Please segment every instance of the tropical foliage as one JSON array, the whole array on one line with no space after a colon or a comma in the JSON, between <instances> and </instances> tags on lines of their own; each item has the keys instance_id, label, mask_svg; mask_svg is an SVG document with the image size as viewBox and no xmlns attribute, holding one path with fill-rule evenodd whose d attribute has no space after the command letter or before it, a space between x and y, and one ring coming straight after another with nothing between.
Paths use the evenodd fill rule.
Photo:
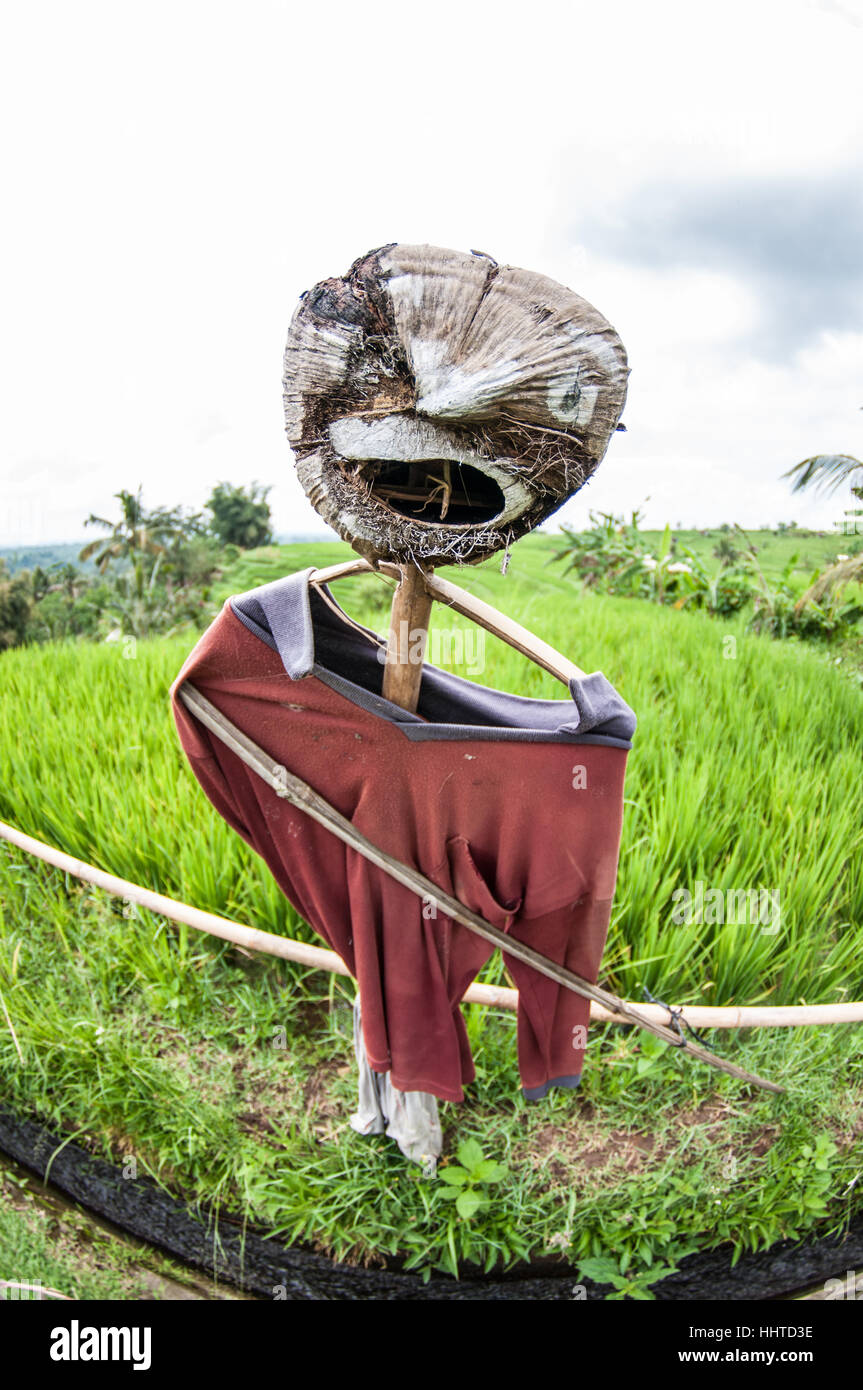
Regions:
<instances>
[{"instance_id":1,"label":"tropical foliage","mask_svg":"<svg viewBox=\"0 0 863 1390\"><path fill-rule=\"evenodd\" d=\"M822 454L805 459L783 475L794 479L792 491L800 492L810 488L835 492L841 485L848 484L852 495L859 500L863 500L863 461L847 454ZM863 575L863 553L857 552L838 557L837 562L816 578L797 605L797 611L821 606L826 601L835 603L848 584L860 580ZM859 525L858 518L863 517L863 508L846 509L846 521L852 517L855 534Z\"/></svg>"},{"instance_id":2,"label":"tropical foliage","mask_svg":"<svg viewBox=\"0 0 863 1390\"><path fill-rule=\"evenodd\" d=\"M144 504L141 487L134 493L125 488L113 495L119 500L119 515L112 519L90 513L84 524L104 533L80 549L77 562L95 567L95 574L83 571L67 560L10 573L0 558L0 651L27 643L69 639L138 638L206 626L218 610L211 587L225 565L238 557L240 544L260 544L259 537L269 534L269 507L255 484L249 490L220 483L205 506L212 516L178 506L149 509ZM238 543L228 543L228 534L246 537Z\"/></svg>"},{"instance_id":3,"label":"tropical foliage","mask_svg":"<svg viewBox=\"0 0 863 1390\"><path fill-rule=\"evenodd\" d=\"M863 461L849 455L841 454L822 454L807 458L790 469L782 476L794 479L792 492L800 492L814 486L815 490L823 488L829 491L834 491L843 484L848 483L853 494L858 497L863 497Z\"/></svg>"},{"instance_id":4,"label":"tropical foliage","mask_svg":"<svg viewBox=\"0 0 863 1390\"><path fill-rule=\"evenodd\" d=\"M565 543L548 562L565 561L564 573L575 572L586 588L613 595L642 598L674 607L700 609L722 618L746 610L749 629L779 637L797 637L829 641L849 634L863 615L861 603L843 600L844 586L863 571L863 555L849 558L825 570L802 598L790 582L800 556L792 554L778 576L768 576L759 560L759 550L740 527L735 527L737 546L726 532L713 550L721 566L713 573L695 551L678 541L667 526L655 553L640 528L641 513L636 509L629 518L601 512L590 512L591 528L578 533L562 527Z\"/></svg>"},{"instance_id":5,"label":"tropical foliage","mask_svg":"<svg viewBox=\"0 0 863 1390\"><path fill-rule=\"evenodd\" d=\"M246 549L270 544L273 538L270 523L270 511L266 498L271 488L254 483L247 489L220 482L214 489L206 506L212 515L212 532L224 544L230 544Z\"/></svg>"}]
</instances>

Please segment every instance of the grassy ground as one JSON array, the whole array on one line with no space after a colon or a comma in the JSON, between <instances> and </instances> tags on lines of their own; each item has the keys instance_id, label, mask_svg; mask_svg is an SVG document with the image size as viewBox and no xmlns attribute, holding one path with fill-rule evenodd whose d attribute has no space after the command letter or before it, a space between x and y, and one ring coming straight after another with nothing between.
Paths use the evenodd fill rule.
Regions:
<instances>
[{"instance_id":1,"label":"grassy ground","mask_svg":"<svg viewBox=\"0 0 863 1390\"><path fill-rule=\"evenodd\" d=\"M443 1106L447 1162L469 1136L509 1170L471 1221L457 1218L439 1183L406 1164L390 1141L361 1139L349 1128L355 1082L350 1043L351 982L241 953L125 905L0 845L0 987L9 1023L0 1015L0 1095L83 1134L96 1151L130 1155L172 1187L245 1213L263 1227L363 1261L397 1250L422 1270L556 1253L571 1258L607 1257L644 1286L689 1248L732 1240L739 1250L822 1224L838 1227L858 1201L863 1102L863 1038L853 1026L708 1037L736 1062L788 1085L783 1099L756 1092L617 1028L593 1029L582 1090L526 1104L517 1087L514 1017L471 1005L466 1012L479 1078L464 1106ZM644 987L673 1002L811 1002L863 997L863 784L863 711L859 691L816 650L745 635L743 626L630 601L584 596L546 562L554 541L534 536L516 547L506 578L495 562L455 577L591 670L602 669L638 713L639 727L630 760L618 892L604 969L609 985L636 999ZM254 856L211 808L182 757L168 708L167 690L192 642L179 638L122 646L64 646L9 652L0 661L0 818L122 876L251 924L312 939ZM700 881L721 889L768 888L779 895L782 922L774 934L752 926L678 926L671 920L672 892ZM293 569L329 562L350 552L335 544L266 549L249 555L223 580L220 599ZM537 696L561 693L552 679L489 637L480 682ZM381 631L390 598L381 581L364 576L333 587L345 609ZM484 978L503 978L493 961Z\"/></svg>"},{"instance_id":2,"label":"grassy ground","mask_svg":"<svg viewBox=\"0 0 863 1390\"><path fill-rule=\"evenodd\" d=\"M157 1253L123 1237L54 1194L46 1192L41 1183L0 1158L0 1278L13 1287L0 1288L0 1300L23 1301L39 1297L41 1289L75 1300L190 1300L243 1297L181 1269Z\"/></svg>"}]
</instances>

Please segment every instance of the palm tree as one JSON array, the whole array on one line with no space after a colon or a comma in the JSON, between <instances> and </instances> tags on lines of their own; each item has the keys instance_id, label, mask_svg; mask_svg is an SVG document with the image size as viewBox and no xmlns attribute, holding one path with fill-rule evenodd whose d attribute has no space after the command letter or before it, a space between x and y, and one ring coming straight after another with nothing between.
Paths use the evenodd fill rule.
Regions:
<instances>
[{"instance_id":1,"label":"palm tree","mask_svg":"<svg viewBox=\"0 0 863 1390\"><path fill-rule=\"evenodd\" d=\"M151 533L150 520L142 504L141 497L142 489L140 485L137 494L132 494L124 489L113 495L121 501L122 517L117 523L91 514L83 524L101 526L112 533L109 537L95 540L82 548L78 558L82 562L94 556L99 573L104 574L112 560L131 558L136 572L145 553L158 557L164 553L166 547L159 543Z\"/></svg>"},{"instance_id":2,"label":"palm tree","mask_svg":"<svg viewBox=\"0 0 863 1390\"><path fill-rule=\"evenodd\" d=\"M811 457L794 466L781 476L795 478L792 492L800 492L811 486L816 490L824 488L831 492L846 482L850 483L852 493L858 497L863 497L863 461L845 454L824 454Z\"/></svg>"},{"instance_id":3,"label":"palm tree","mask_svg":"<svg viewBox=\"0 0 863 1390\"><path fill-rule=\"evenodd\" d=\"M830 492L847 483L853 496L863 501L863 461L846 454L824 454L814 456L799 463L782 476L794 479L792 492L800 492L810 487L817 491L824 489ZM849 583L863 577L863 553L842 557L820 574L794 607L798 613L810 602L820 602L834 590L840 591ZM845 513L856 517L862 514L859 508Z\"/></svg>"},{"instance_id":4,"label":"palm tree","mask_svg":"<svg viewBox=\"0 0 863 1390\"><path fill-rule=\"evenodd\" d=\"M830 493L847 482L854 497L863 499L863 461L847 454L819 454L804 460L791 468L782 476L794 479L792 492L800 492L810 487L817 491L824 488Z\"/></svg>"},{"instance_id":5,"label":"palm tree","mask_svg":"<svg viewBox=\"0 0 863 1390\"><path fill-rule=\"evenodd\" d=\"M122 517L116 522L91 514L83 524L100 526L112 534L87 544L79 553L79 562L94 556L97 569L103 575L112 561L131 560L134 577L134 592L141 599L145 589L152 591L159 573L179 573L181 582L183 577L182 545L191 538L207 534L206 522L200 513L184 514L182 507L145 510L141 498L142 487L134 495L124 488L114 495L121 503ZM144 562L147 556L155 558L148 578L145 582Z\"/></svg>"},{"instance_id":6,"label":"palm tree","mask_svg":"<svg viewBox=\"0 0 863 1390\"><path fill-rule=\"evenodd\" d=\"M46 592L60 592L72 603L88 588L90 582L85 574L81 573L73 564L56 561L50 565L45 576L50 581Z\"/></svg>"},{"instance_id":7,"label":"palm tree","mask_svg":"<svg viewBox=\"0 0 863 1390\"><path fill-rule=\"evenodd\" d=\"M720 560L722 568L724 568L734 565L740 557L740 553L734 545L730 538L726 535L721 537L719 541L712 551L713 557Z\"/></svg>"}]
</instances>

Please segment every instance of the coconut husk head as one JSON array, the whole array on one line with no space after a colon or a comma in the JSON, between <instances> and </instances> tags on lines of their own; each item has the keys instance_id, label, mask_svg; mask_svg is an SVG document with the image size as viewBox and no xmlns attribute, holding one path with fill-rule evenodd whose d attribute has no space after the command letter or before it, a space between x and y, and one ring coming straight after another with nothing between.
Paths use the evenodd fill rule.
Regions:
<instances>
[{"instance_id":1,"label":"coconut husk head","mask_svg":"<svg viewBox=\"0 0 863 1390\"><path fill-rule=\"evenodd\" d=\"M583 485L602 460L625 403L628 369L625 350L613 327L586 300L546 276L496 263L488 255L393 243L359 258L344 277L322 281L304 294L292 320L285 354L284 393L287 432L302 485L320 515L365 558L432 565L480 561L537 526Z\"/></svg>"}]
</instances>

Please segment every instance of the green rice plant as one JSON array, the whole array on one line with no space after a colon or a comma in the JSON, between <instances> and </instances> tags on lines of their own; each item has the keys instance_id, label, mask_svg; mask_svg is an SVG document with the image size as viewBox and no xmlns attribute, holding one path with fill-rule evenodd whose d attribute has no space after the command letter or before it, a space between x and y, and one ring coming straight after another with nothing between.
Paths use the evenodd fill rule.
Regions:
<instances>
[{"instance_id":1,"label":"green rice plant","mask_svg":"<svg viewBox=\"0 0 863 1390\"><path fill-rule=\"evenodd\" d=\"M625 1280L677 1257L681 1241L730 1242L739 1250L842 1221L857 1193L863 1042L854 1027L718 1034L706 1040L742 1065L789 1085L788 1097L763 1097L613 1027L592 1028L580 1093L554 1092L537 1106L523 1101L517 1085L514 1016L472 1005L465 1011L478 1074L469 1105L443 1107L446 1151L471 1138L509 1170L487 1210L464 1222L387 1140L356 1136L345 1121L354 1103L349 983L273 959L255 958L136 909L0 843L0 1092L9 1107L35 1111L116 1157L132 1150L143 1170L191 1196L347 1259L397 1253L413 1270L458 1272L467 1262L489 1268L547 1250L575 1260L614 1252ZM749 634L740 614L720 623L696 612L684 619L667 607L581 593L544 565L550 544L539 536L515 548L507 576L492 562L454 577L529 627L588 670L602 669L640 716L628 765L618 884L602 975L613 987L638 1000L644 988L672 1003L829 1002L863 995L863 720L859 692L815 651ZM190 771L176 737L166 695L192 639L160 638L131 645L59 643L0 656L0 818L125 878L264 929L316 940L288 905L265 865L216 814ZM675 893L700 881L722 894L759 886L780 892L781 920L775 933L744 923L674 921ZM524 695L562 697L555 680L489 637L477 681ZM222 597L292 569L342 557L346 546L246 554ZM350 613L375 627L390 595L375 577L356 577L332 590ZM722 1109L722 1141L739 1155L738 1179L723 1185L715 1126L691 1113L707 1099ZM655 1138L655 1154L638 1169L618 1164L616 1150L631 1129ZM610 1149L596 1177L580 1156L590 1142ZM502 961L494 956L483 977L504 984ZM830 1132L838 1151L815 1150L817 1135ZM755 1146L770 1136L770 1167Z\"/></svg>"},{"instance_id":2,"label":"green rice plant","mask_svg":"<svg viewBox=\"0 0 863 1390\"><path fill-rule=\"evenodd\" d=\"M640 722L629 758L618 886L606 960L611 986L639 995L642 986L679 1002L810 1001L842 998L863 991L863 894L859 865L863 833L863 787L853 773L863 742L863 712L857 692L813 653L748 634L740 617L720 626L694 612L684 624L667 608L605 597L581 596L543 569L543 555L517 550L506 579L490 564L460 576L462 582L509 611L588 669L602 669L638 713ZM162 892L267 929L315 939L283 897L268 869L213 810L186 764L168 707L167 690L189 648L189 638L137 642L128 657L115 645L56 644L5 653L0 664L0 816L85 860ZM749 926L674 923L673 892L700 881L721 892L763 888L780 893L781 925L774 935ZM553 679L489 636L482 670L470 678L521 694L554 697L563 693ZM378 592L390 596L378 579L354 577L352 593ZM357 606L339 586L338 597L353 616ZM301 567L304 547L294 547L289 560ZM39 731L31 742L19 737L23 727ZM246 555L244 581L257 579ZM451 623L452 614L438 610L434 621Z\"/></svg>"}]
</instances>

